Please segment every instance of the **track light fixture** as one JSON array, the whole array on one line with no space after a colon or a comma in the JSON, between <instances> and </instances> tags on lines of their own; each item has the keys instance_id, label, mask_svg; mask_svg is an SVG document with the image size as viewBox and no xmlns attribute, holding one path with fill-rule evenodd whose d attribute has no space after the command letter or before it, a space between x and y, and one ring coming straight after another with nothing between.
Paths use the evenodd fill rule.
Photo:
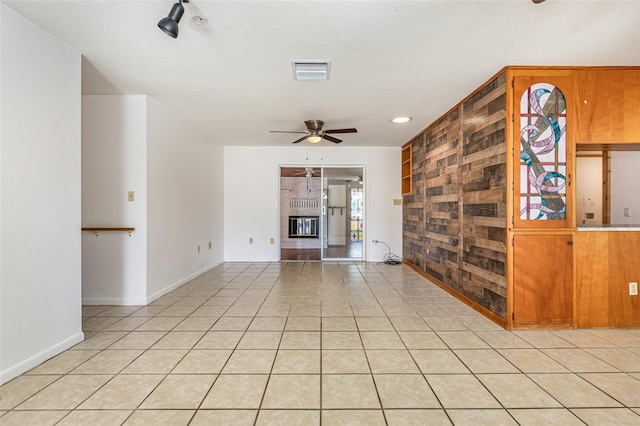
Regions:
<instances>
[{"instance_id":1,"label":"track light fixture","mask_svg":"<svg viewBox=\"0 0 640 426\"><path fill-rule=\"evenodd\" d=\"M158 23L158 27L168 35L173 38L177 38L179 29L178 25L184 13L183 3L188 3L188 0L179 0L179 2L174 4L171 9L168 16L161 19Z\"/></svg>"}]
</instances>

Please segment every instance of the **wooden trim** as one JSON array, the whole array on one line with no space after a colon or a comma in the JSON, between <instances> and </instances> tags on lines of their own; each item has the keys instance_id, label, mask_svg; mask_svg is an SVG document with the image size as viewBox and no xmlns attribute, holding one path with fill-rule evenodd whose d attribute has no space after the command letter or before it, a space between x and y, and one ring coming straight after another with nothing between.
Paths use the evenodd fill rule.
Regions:
<instances>
[{"instance_id":1,"label":"wooden trim","mask_svg":"<svg viewBox=\"0 0 640 426\"><path fill-rule=\"evenodd\" d=\"M601 158L604 156L602 155L604 154L600 153L587 154L579 152L575 154L577 158Z\"/></svg>"},{"instance_id":2,"label":"wooden trim","mask_svg":"<svg viewBox=\"0 0 640 426\"><path fill-rule=\"evenodd\" d=\"M572 73L576 71L606 70L638 70L640 66L538 66L532 65L520 66L508 65L507 69L521 75L530 75L543 74L551 72L562 72L566 71Z\"/></svg>"},{"instance_id":3,"label":"wooden trim","mask_svg":"<svg viewBox=\"0 0 640 426\"><path fill-rule=\"evenodd\" d=\"M600 143L588 144L578 143L576 146L578 150L585 151L640 151L640 143Z\"/></svg>"},{"instance_id":4,"label":"wooden trim","mask_svg":"<svg viewBox=\"0 0 640 426\"><path fill-rule=\"evenodd\" d=\"M402 148L401 155L401 185L402 195L411 195L413 192L413 186L412 182L413 178L413 171L412 158L413 154L412 149L413 144L412 143Z\"/></svg>"},{"instance_id":5,"label":"wooden trim","mask_svg":"<svg viewBox=\"0 0 640 426\"><path fill-rule=\"evenodd\" d=\"M515 165L519 158L515 157L516 148L513 134L515 125L514 120L514 79L513 72L508 68L503 72L506 72L506 123L505 127L506 157L506 213L507 221L505 266L506 286L506 328L510 330L513 326L514 303L513 300L514 289L513 264L513 248L512 243L514 236L515 210L514 205Z\"/></svg>"},{"instance_id":6,"label":"wooden trim","mask_svg":"<svg viewBox=\"0 0 640 426\"><path fill-rule=\"evenodd\" d=\"M577 232L577 228L560 228L550 229L542 228L536 229L532 228L519 229L514 232L514 235L573 235Z\"/></svg>"},{"instance_id":7,"label":"wooden trim","mask_svg":"<svg viewBox=\"0 0 640 426\"><path fill-rule=\"evenodd\" d=\"M562 324L531 324L527 325L522 325L512 326L512 329L517 330L538 330L561 329L575 329L574 325Z\"/></svg>"},{"instance_id":8,"label":"wooden trim","mask_svg":"<svg viewBox=\"0 0 640 426\"><path fill-rule=\"evenodd\" d=\"M611 199L611 182L610 178L611 166L611 159L609 151L604 151L602 158L602 180L603 184L602 193L602 216L601 216L603 224L610 224Z\"/></svg>"},{"instance_id":9,"label":"wooden trim","mask_svg":"<svg viewBox=\"0 0 640 426\"><path fill-rule=\"evenodd\" d=\"M479 304L451 288L442 282L421 269L415 265L403 259L403 264L409 267L425 278L451 295L480 313L500 326L506 329L507 325L507 321Z\"/></svg>"}]
</instances>

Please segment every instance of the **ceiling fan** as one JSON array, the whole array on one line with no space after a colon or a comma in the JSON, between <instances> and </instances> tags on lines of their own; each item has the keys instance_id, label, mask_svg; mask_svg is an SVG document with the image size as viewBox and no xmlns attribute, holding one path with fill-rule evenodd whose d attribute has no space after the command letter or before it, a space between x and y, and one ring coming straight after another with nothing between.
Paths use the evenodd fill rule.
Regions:
<instances>
[{"instance_id":1,"label":"ceiling fan","mask_svg":"<svg viewBox=\"0 0 640 426\"><path fill-rule=\"evenodd\" d=\"M294 144L299 143L306 139L309 142L314 144L319 142L324 139L337 144L342 142L342 140L329 135L331 134L348 133L357 133L357 129L353 128L336 129L328 130L323 130L324 121L320 120L306 120L305 123L308 131L271 131L271 133L290 133L303 134L306 135L292 142Z\"/></svg>"},{"instance_id":2,"label":"ceiling fan","mask_svg":"<svg viewBox=\"0 0 640 426\"><path fill-rule=\"evenodd\" d=\"M318 170L316 170L312 167L305 167L303 172L302 170L298 172L293 174L292 176L300 176L305 175L306 178L314 177L312 176L317 173L319 174L321 172Z\"/></svg>"}]
</instances>

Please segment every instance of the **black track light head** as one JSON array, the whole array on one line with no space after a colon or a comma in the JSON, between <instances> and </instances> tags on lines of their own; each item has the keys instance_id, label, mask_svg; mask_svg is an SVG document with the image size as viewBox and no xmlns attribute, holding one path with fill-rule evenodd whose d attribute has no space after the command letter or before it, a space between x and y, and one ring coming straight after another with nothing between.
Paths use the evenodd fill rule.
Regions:
<instances>
[{"instance_id":1,"label":"black track light head","mask_svg":"<svg viewBox=\"0 0 640 426\"><path fill-rule=\"evenodd\" d=\"M158 23L158 27L168 35L173 38L177 38L179 29L178 25L184 13L183 1L178 2L180 3L175 3L172 7L167 17L161 19Z\"/></svg>"}]
</instances>

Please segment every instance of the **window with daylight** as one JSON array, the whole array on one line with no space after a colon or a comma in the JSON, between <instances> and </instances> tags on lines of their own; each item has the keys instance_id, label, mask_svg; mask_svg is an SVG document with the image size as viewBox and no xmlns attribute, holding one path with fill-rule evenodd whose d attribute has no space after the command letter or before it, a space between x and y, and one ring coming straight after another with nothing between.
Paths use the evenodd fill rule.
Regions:
<instances>
[{"instance_id":1,"label":"window with daylight","mask_svg":"<svg viewBox=\"0 0 640 426\"><path fill-rule=\"evenodd\" d=\"M351 232L351 241L363 241L363 231L364 227L363 218L363 188L351 188Z\"/></svg>"}]
</instances>

